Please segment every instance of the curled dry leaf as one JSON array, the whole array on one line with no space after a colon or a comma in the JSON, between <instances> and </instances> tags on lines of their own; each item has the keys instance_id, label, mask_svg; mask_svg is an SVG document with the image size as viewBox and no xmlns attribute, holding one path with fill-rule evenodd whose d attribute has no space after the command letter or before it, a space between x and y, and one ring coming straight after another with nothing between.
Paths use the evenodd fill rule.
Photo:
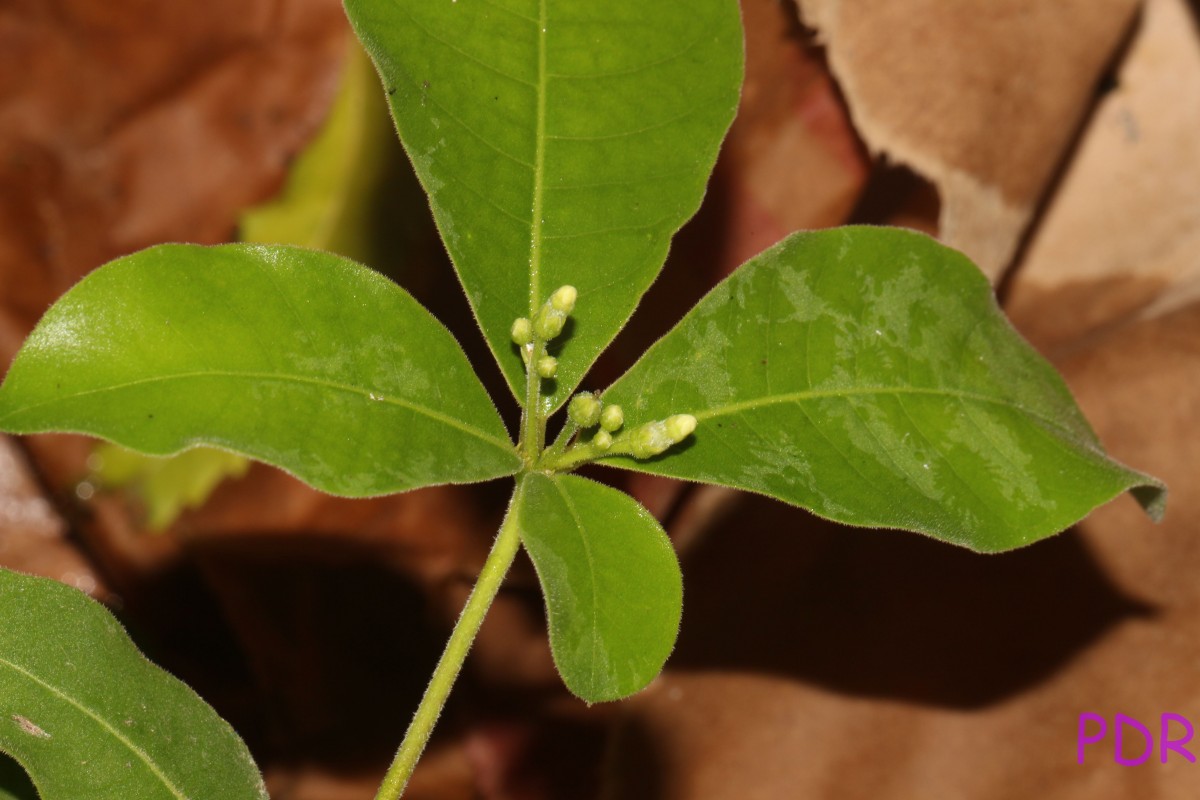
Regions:
<instances>
[{"instance_id":1,"label":"curled dry leaf","mask_svg":"<svg viewBox=\"0 0 1200 800\"><path fill-rule=\"evenodd\" d=\"M1133 318L1164 314L1200 299L1200 36L1195 15L1184 0L1149 0L1137 34L1117 77L1117 85L1100 103L1014 277L1007 310L1037 345L1053 348L1083 334L1118 325Z\"/></svg>"},{"instance_id":2,"label":"curled dry leaf","mask_svg":"<svg viewBox=\"0 0 1200 800\"><path fill-rule=\"evenodd\" d=\"M1088 108L1096 81L1122 40L1138 4L1137 0L994 0L988 3L944 3L937 0L797 0L804 21L817 29L858 131L872 150L913 168L936 185L942 196L940 228L944 242L966 253L995 279L1007 265L1034 210Z\"/></svg>"}]
</instances>

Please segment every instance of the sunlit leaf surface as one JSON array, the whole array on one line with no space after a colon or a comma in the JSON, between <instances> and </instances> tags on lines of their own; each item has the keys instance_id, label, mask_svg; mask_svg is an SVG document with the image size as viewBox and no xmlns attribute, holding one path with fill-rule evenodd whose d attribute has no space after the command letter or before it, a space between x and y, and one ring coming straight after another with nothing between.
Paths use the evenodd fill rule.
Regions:
<instances>
[{"instance_id":1,"label":"sunlit leaf surface","mask_svg":"<svg viewBox=\"0 0 1200 800\"><path fill-rule=\"evenodd\" d=\"M795 235L746 264L711 293L603 395L606 402L621 403L632 423L684 412L696 415L700 425L693 438L654 460L608 459L616 466L758 491L847 524L921 531L983 552L1018 547L1061 530L1121 492L1132 488L1153 516L1160 515L1166 497L1160 482L1108 459L1056 371L1015 333L995 303L988 282L966 258L923 235L887 228L845 228Z\"/></svg>"},{"instance_id":2,"label":"sunlit leaf surface","mask_svg":"<svg viewBox=\"0 0 1200 800\"><path fill-rule=\"evenodd\" d=\"M398 0L386 3L346 0L349 17L380 70L401 138L430 199L437 223L484 332L516 395L523 398L524 367L508 336L514 318L531 315L558 285L574 284L580 292L569 343L561 352L553 406L562 402L606 344L615 336L661 267L672 235L698 208L721 140L734 115L742 73L742 37L738 5L734 0L679 2L544 0Z\"/></svg>"},{"instance_id":3,"label":"sunlit leaf surface","mask_svg":"<svg viewBox=\"0 0 1200 800\"><path fill-rule=\"evenodd\" d=\"M54 305L25 343L0 390L0 429L20 433L59 431L90 433L151 454L170 454L194 444L211 444L279 466L319 489L346 496L378 495L438 483L486 480L515 472L520 463L496 410L452 336L401 288L363 266L330 254L288 247L163 245L115 261L93 272Z\"/></svg>"}]
</instances>

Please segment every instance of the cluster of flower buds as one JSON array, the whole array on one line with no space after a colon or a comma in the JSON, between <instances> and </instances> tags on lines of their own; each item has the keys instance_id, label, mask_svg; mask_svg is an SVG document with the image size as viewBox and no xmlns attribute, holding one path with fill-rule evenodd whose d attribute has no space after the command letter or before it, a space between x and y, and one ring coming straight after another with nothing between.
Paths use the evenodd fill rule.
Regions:
<instances>
[{"instance_id":1,"label":"cluster of flower buds","mask_svg":"<svg viewBox=\"0 0 1200 800\"><path fill-rule=\"evenodd\" d=\"M601 429L592 436L591 443L594 448L602 451L607 450L613 445L613 434L624 425L624 416L621 407L616 404L605 406L592 394L585 392L574 396L568 405L567 415L573 423L581 429L585 430L599 425Z\"/></svg>"},{"instance_id":2,"label":"cluster of flower buds","mask_svg":"<svg viewBox=\"0 0 1200 800\"><path fill-rule=\"evenodd\" d=\"M565 327L566 321L574 308L577 297L577 291L573 286L565 285L556 290L539 310L532 321L524 317L516 319L511 329L511 337L513 342L518 345L528 368L532 367L541 378L548 379L555 377L557 370L557 359L547 354L541 355L534 364L530 364L535 347L535 342L546 343L559 336Z\"/></svg>"}]
</instances>

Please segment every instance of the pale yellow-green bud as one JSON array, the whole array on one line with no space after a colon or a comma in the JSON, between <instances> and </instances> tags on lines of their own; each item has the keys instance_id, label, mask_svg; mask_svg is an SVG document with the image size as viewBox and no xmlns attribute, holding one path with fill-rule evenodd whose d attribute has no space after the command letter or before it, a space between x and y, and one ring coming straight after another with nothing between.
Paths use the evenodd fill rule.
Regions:
<instances>
[{"instance_id":1,"label":"pale yellow-green bud","mask_svg":"<svg viewBox=\"0 0 1200 800\"><path fill-rule=\"evenodd\" d=\"M687 414L680 414L669 417L665 422L667 432L674 442L680 442L692 433L697 428L697 420L693 415Z\"/></svg>"},{"instance_id":2,"label":"pale yellow-green bud","mask_svg":"<svg viewBox=\"0 0 1200 800\"><path fill-rule=\"evenodd\" d=\"M538 359L536 366L537 374L542 378L548 379L552 378L556 375L557 367L557 359L547 355Z\"/></svg>"},{"instance_id":3,"label":"pale yellow-green bud","mask_svg":"<svg viewBox=\"0 0 1200 800\"><path fill-rule=\"evenodd\" d=\"M630 446L632 454L638 458L648 458L660 454L670 447L675 442L667 432L665 421L654 421L643 425L632 432L630 436Z\"/></svg>"},{"instance_id":4,"label":"pale yellow-green bud","mask_svg":"<svg viewBox=\"0 0 1200 800\"><path fill-rule=\"evenodd\" d=\"M551 296L550 303L553 308L561 313L569 315L573 311L577 297L577 291L575 287L568 285L564 285L555 291Z\"/></svg>"},{"instance_id":5,"label":"pale yellow-green bud","mask_svg":"<svg viewBox=\"0 0 1200 800\"><path fill-rule=\"evenodd\" d=\"M514 321L511 330L512 341L519 346L523 347L529 344L533 339L533 333L532 324L528 318L521 317Z\"/></svg>"},{"instance_id":6,"label":"pale yellow-green bud","mask_svg":"<svg viewBox=\"0 0 1200 800\"><path fill-rule=\"evenodd\" d=\"M614 405L605 406L600 416L600 425L605 431L612 432L619 430L622 426L624 421L622 406Z\"/></svg>"},{"instance_id":7,"label":"pale yellow-green bud","mask_svg":"<svg viewBox=\"0 0 1200 800\"><path fill-rule=\"evenodd\" d=\"M568 406L568 416L579 428L589 428L595 425L600 421L601 413L601 404L592 394L587 392L578 394L572 398Z\"/></svg>"},{"instance_id":8,"label":"pale yellow-green bud","mask_svg":"<svg viewBox=\"0 0 1200 800\"><path fill-rule=\"evenodd\" d=\"M630 445L632 454L638 458L648 458L659 454L686 438L696 429L697 421L694 416L687 414L679 414L662 421L655 421L643 425L630 434Z\"/></svg>"},{"instance_id":9,"label":"pale yellow-green bud","mask_svg":"<svg viewBox=\"0 0 1200 800\"><path fill-rule=\"evenodd\" d=\"M538 312L534 325L535 333L544 341L549 341L557 337L562 331L565 325L567 314L546 303Z\"/></svg>"},{"instance_id":10,"label":"pale yellow-green bud","mask_svg":"<svg viewBox=\"0 0 1200 800\"><path fill-rule=\"evenodd\" d=\"M604 430L599 430L594 436L591 443L595 449L602 451L606 451L612 446L613 438L610 433Z\"/></svg>"}]
</instances>

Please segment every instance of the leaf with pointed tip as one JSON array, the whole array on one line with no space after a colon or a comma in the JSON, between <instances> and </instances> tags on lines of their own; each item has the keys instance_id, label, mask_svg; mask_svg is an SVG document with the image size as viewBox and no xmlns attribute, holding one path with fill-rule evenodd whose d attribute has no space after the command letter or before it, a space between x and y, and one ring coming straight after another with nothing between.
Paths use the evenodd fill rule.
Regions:
<instances>
[{"instance_id":1,"label":"leaf with pointed tip","mask_svg":"<svg viewBox=\"0 0 1200 800\"><path fill-rule=\"evenodd\" d=\"M43 800L78 800L84 798L159 800L184 800L188 798L221 798L225 800L266 800L267 794L249 751L226 722L185 685L145 659L109 612L77 590L50 580L0 570L0 747L28 771Z\"/></svg>"},{"instance_id":2,"label":"leaf with pointed tip","mask_svg":"<svg viewBox=\"0 0 1200 800\"><path fill-rule=\"evenodd\" d=\"M96 435L150 454L167 455L198 443L216 446L272 463L323 491L346 496L373 496L439 483L481 481L515 473L521 463L494 407L451 334L401 288L363 266L331 254L285 246L233 245L214 247L163 244L120 259L95 270L54 305L27 340L0 388L0 430L19 433L66 431Z\"/></svg>"},{"instance_id":3,"label":"leaf with pointed tip","mask_svg":"<svg viewBox=\"0 0 1200 800\"><path fill-rule=\"evenodd\" d=\"M742 73L742 36L738 5L734 0L678 2L545 0L397 0L385 3L345 0L347 13L381 74L403 144L430 199L435 219L484 333L516 396L523 401L524 367L509 337L514 319L532 315L555 288L570 283L580 290L568 347L562 348L551 407L560 405L625 322L662 266L672 235L697 210L720 143L736 110Z\"/></svg>"},{"instance_id":4,"label":"leaf with pointed tip","mask_svg":"<svg viewBox=\"0 0 1200 800\"><path fill-rule=\"evenodd\" d=\"M1057 372L1016 334L994 301L988 281L964 256L923 235L897 229L853 227L795 235L755 258L718 286L603 395L604 401L623 404L630 425L680 412L695 414L700 424L692 439L653 460L607 459L614 466L757 491L851 525L912 529L982 552L1016 548L1060 531L1121 492L1131 489L1155 519L1162 513L1166 491L1159 481L1108 459Z\"/></svg>"},{"instance_id":5,"label":"leaf with pointed tip","mask_svg":"<svg viewBox=\"0 0 1200 800\"><path fill-rule=\"evenodd\" d=\"M682 602L682 579L673 546L653 516L625 493L577 476L531 473L524 479L518 505L521 536L538 572L546 602L551 644L555 663L569 690L589 703L620 699L642 689L660 672L678 636Z\"/></svg>"}]
</instances>

